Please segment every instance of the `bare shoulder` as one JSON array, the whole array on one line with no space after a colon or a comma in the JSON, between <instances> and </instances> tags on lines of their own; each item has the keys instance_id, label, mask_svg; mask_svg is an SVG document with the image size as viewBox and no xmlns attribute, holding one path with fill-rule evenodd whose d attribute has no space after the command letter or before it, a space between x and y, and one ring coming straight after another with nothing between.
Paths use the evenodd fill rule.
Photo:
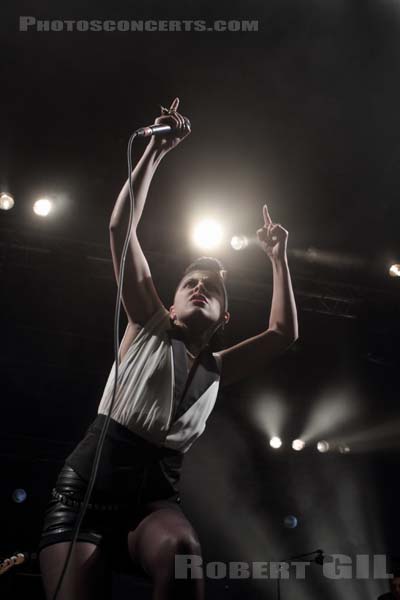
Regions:
<instances>
[{"instance_id":1,"label":"bare shoulder","mask_svg":"<svg viewBox=\"0 0 400 600\"><path fill-rule=\"evenodd\" d=\"M120 345L120 360L122 361L127 351L134 341L139 333L154 316L156 312L162 311L165 316L169 314L167 310L164 306L160 306L149 315L145 322L141 323L129 321Z\"/></svg>"}]
</instances>

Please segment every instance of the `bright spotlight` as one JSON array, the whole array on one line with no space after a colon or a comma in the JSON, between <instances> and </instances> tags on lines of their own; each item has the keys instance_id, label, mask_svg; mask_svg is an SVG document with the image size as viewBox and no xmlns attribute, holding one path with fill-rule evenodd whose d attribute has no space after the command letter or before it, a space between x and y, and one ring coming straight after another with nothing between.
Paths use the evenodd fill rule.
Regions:
<instances>
[{"instance_id":1,"label":"bright spotlight","mask_svg":"<svg viewBox=\"0 0 400 600\"><path fill-rule=\"evenodd\" d=\"M292 447L294 449L292 450L299 451L303 450L305 446L305 442L303 440L299 439L295 439L292 443Z\"/></svg>"},{"instance_id":2,"label":"bright spotlight","mask_svg":"<svg viewBox=\"0 0 400 600\"><path fill-rule=\"evenodd\" d=\"M13 197L9 194L5 193L1 193L0 196L0 209L3 210L10 210L14 205L14 201Z\"/></svg>"},{"instance_id":3,"label":"bright spotlight","mask_svg":"<svg viewBox=\"0 0 400 600\"><path fill-rule=\"evenodd\" d=\"M231 240L231 246L233 249L238 251L243 249L247 247L248 245L248 241L247 237L243 236L233 236Z\"/></svg>"},{"instance_id":4,"label":"bright spotlight","mask_svg":"<svg viewBox=\"0 0 400 600\"><path fill-rule=\"evenodd\" d=\"M270 439L270 446L275 449L279 449L282 445L282 442L280 438L275 436Z\"/></svg>"},{"instance_id":5,"label":"bright spotlight","mask_svg":"<svg viewBox=\"0 0 400 600\"><path fill-rule=\"evenodd\" d=\"M206 249L210 249L214 248L220 244L222 239L222 228L216 221L212 220L204 220L199 223L194 229L193 234L193 239L195 244L200 247Z\"/></svg>"},{"instance_id":6,"label":"bright spotlight","mask_svg":"<svg viewBox=\"0 0 400 600\"><path fill-rule=\"evenodd\" d=\"M53 207L53 203L48 199L47 198L43 198L38 200L34 203L33 210L38 216L46 217L51 211Z\"/></svg>"},{"instance_id":7,"label":"bright spotlight","mask_svg":"<svg viewBox=\"0 0 400 600\"><path fill-rule=\"evenodd\" d=\"M329 451L330 447L329 443L327 441L323 440L322 440L317 443L317 449L320 453L324 453Z\"/></svg>"},{"instance_id":8,"label":"bright spotlight","mask_svg":"<svg viewBox=\"0 0 400 600\"><path fill-rule=\"evenodd\" d=\"M390 276L395 277L399 277L400 275L400 264L394 264L390 266L389 272Z\"/></svg>"}]
</instances>

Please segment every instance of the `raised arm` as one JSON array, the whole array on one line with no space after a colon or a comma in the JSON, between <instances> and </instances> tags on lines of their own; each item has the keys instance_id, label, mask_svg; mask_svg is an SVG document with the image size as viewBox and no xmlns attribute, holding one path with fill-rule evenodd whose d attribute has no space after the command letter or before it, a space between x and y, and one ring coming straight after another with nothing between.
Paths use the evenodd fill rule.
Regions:
<instances>
[{"instance_id":1,"label":"raised arm","mask_svg":"<svg viewBox=\"0 0 400 600\"><path fill-rule=\"evenodd\" d=\"M134 197L134 219L130 236L128 252L126 257L124 283L122 293L123 304L130 323L142 325L151 317L161 304L160 300L152 280L148 263L143 253L137 237L137 227L143 211L151 181L160 162L164 156L190 133L190 127L184 117L178 113L179 99L175 98L169 110L162 108L162 115L156 119L155 124L169 124L176 128L176 134L170 134L164 137L152 137L142 156L131 175ZM110 243L114 269L117 282L119 281L120 261L123 245L127 232L129 217L129 180L127 180L118 197L111 215L109 227L110 231Z\"/></svg>"},{"instance_id":2,"label":"raised arm","mask_svg":"<svg viewBox=\"0 0 400 600\"><path fill-rule=\"evenodd\" d=\"M251 374L261 370L270 360L284 351L296 341L298 334L297 312L287 258L287 243L288 233L280 224L273 224L268 212L266 205L263 206L264 227L258 230L257 234L262 248L271 261L273 273L273 293L268 328L263 332L238 344L220 352L222 363L221 386L229 385Z\"/></svg>"}]
</instances>

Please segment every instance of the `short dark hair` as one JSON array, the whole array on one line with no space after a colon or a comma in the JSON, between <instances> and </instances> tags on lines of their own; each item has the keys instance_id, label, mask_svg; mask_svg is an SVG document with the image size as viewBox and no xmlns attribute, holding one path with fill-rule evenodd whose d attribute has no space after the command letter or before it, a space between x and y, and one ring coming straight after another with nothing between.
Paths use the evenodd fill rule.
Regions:
<instances>
[{"instance_id":1,"label":"short dark hair","mask_svg":"<svg viewBox=\"0 0 400 600\"><path fill-rule=\"evenodd\" d=\"M228 296L225 282L227 274L227 272L220 260L216 258L212 257L203 256L198 258L190 264L186 268L183 274L182 278L194 271L202 270L206 271L210 271L216 273L220 276L223 289L224 293L225 303L224 311L228 311Z\"/></svg>"}]
</instances>

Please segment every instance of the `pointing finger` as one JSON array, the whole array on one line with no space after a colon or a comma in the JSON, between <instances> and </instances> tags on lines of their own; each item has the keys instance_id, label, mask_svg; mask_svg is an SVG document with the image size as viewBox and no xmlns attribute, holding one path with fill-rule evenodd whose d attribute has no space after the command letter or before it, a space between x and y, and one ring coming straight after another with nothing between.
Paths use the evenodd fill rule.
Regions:
<instances>
[{"instance_id":1,"label":"pointing finger","mask_svg":"<svg viewBox=\"0 0 400 600\"><path fill-rule=\"evenodd\" d=\"M268 209L266 204L264 204L263 207L263 214L265 226L272 225L272 220L269 214Z\"/></svg>"},{"instance_id":2,"label":"pointing finger","mask_svg":"<svg viewBox=\"0 0 400 600\"><path fill-rule=\"evenodd\" d=\"M176 111L178 109L179 103L179 99L180 98L176 97L171 104L169 111Z\"/></svg>"}]
</instances>

